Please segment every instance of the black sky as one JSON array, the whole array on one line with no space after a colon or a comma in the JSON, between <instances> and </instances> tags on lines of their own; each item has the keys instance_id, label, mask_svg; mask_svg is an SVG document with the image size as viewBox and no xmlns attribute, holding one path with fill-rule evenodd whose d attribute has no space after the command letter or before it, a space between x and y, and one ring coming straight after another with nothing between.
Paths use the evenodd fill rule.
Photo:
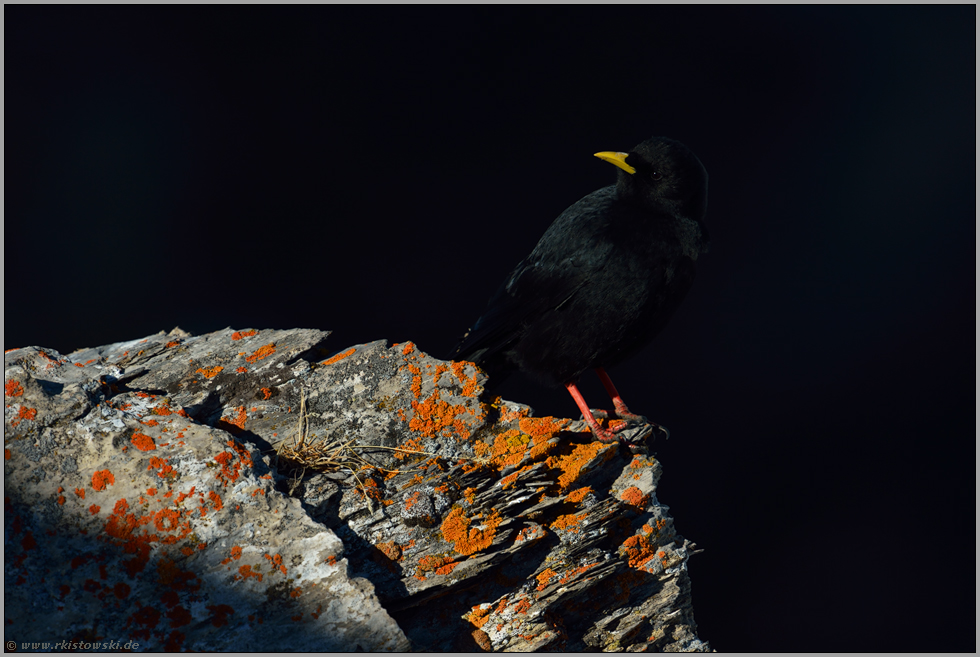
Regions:
<instances>
[{"instance_id":1,"label":"black sky","mask_svg":"<svg viewBox=\"0 0 980 657\"><path fill-rule=\"evenodd\" d=\"M231 327L330 329L335 350L376 339L413 340L424 350L443 357L482 310L497 285L566 206L616 178L594 151L626 150L654 133L680 139L695 151L710 173L708 221L713 245L682 308L651 348L611 372L629 405L672 429L672 438L656 448L665 470L658 497L670 506L680 532L706 550L690 563L699 633L721 651L972 651L976 650L975 287L975 5L872 7L666 6L480 7L142 7L7 5L5 17L5 110L4 349L36 344L63 351L141 337L177 325L196 334ZM577 413L566 392L543 389L516 377L500 392L549 416ZM592 377L582 385L587 398L600 405L602 389Z\"/></svg>"}]
</instances>

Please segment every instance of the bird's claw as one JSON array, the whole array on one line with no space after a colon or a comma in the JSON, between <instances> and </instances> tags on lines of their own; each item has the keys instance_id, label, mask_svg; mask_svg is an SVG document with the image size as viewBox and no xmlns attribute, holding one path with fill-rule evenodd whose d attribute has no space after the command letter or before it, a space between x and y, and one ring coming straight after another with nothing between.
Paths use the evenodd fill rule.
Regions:
<instances>
[{"instance_id":1,"label":"bird's claw","mask_svg":"<svg viewBox=\"0 0 980 657\"><path fill-rule=\"evenodd\" d=\"M605 419L621 419L634 424L656 424L651 422L644 416L630 412L624 408L620 409L618 408L612 412L601 409L590 409L594 417Z\"/></svg>"},{"instance_id":2,"label":"bird's claw","mask_svg":"<svg viewBox=\"0 0 980 657\"><path fill-rule=\"evenodd\" d=\"M598 423L590 428L596 439L604 443L623 442L634 454L645 451L645 440L651 436L655 429L663 431L669 439L669 432L664 426L648 421L644 416L637 416L641 421L626 420L614 426L602 427ZM595 417L608 419L608 414L604 411L592 411Z\"/></svg>"},{"instance_id":3,"label":"bird's claw","mask_svg":"<svg viewBox=\"0 0 980 657\"><path fill-rule=\"evenodd\" d=\"M632 425L646 425L663 433L667 440L670 436L670 431L666 427L655 422L650 421L646 416L632 413L627 410L623 407L611 412L601 409L589 409L596 419L620 419L625 420L625 423L607 430L616 433L620 432Z\"/></svg>"}]
</instances>

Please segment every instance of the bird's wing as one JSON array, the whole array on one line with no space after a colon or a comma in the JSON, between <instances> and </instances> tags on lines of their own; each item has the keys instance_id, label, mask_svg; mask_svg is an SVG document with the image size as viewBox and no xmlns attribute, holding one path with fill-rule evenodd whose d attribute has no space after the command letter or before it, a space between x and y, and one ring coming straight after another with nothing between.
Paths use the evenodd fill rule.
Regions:
<instances>
[{"instance_id":1,"label":"bird's wing","mask_svg":"<svg viewBox=\"0 0 980 657\"><path fill-rule=\"evenodd\" d=\"M582 289L596 271L602 268L612 246L596 238L604 227L602 223L606 206L613 196L611 187L590 194L563 212L546 232L530 255L518 264L491 299L485 312L461 340L451 357L479 362L488 359L520 338L526 325L544 313L561 307Z\"/></svg>"},{"instance_id":2,"label":"bird's wing","mask_svg":"<svg viewBox=\"0 0 980 657\"><path fill-rule=\"evenodd\" d=\"M452 359L461 360L484 361L520 338L526 325L545 312L559 307L573 297L587 282L588 278L580 264L571 259L566 260L561 270L555 269L529 256L517 266L491 299L485 312L463 337L452 354Z\"/></svg>"}]
</instances>

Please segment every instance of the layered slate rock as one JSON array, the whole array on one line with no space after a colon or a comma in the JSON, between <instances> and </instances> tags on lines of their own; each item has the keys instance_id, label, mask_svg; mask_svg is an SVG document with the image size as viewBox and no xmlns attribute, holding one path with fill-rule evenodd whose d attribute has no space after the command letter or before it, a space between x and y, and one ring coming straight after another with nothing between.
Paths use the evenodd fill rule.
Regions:
<instances>
[{"instance_id":1,"label":"layered slate rock","mask_svg":"<svg viewBox=\"0 0 980 657\"><path fill-rule=\"evenodd\" d=\"M91 646L111 641L149 651L178 650L237 651L404 650L410 644L380 604L369 581L348 576L345 547L335 533L311 519L298 501L276 490L269 458L241 433L237 408L221 410L212 379L226 366L242 378L269 385L290 381L296 363L327 336L319 331L271 332L267 344L250 346L231 331L194 338L161 335L64 356L48 349L27 348L5 353L5 637L18 643L72 641ZM236 397L250 386L241 380L221 386Z\"/></svg>"},{"instance_id":2,"label":"layered slate rock","mask_svg":"<svg viewBox=\"0 0 980 657\"><path fill-rule=\"evenodd\" d=\"M5 354L5 465L7 586L21 584L22 605L43 605L44 621L15 620L33 637L55 628L67 634L143 639L147 649L231 650L224 637L246 635L251 649L330 650L439 650L708 650L696 636L687 566L693 545L678 535L656 492L662 468L655 458L594 440L582 421L534 416L527 406L481 397L485 375L470 363L450 363L431 358L411 343L391 345L381 340L337 351L327 349L323 331L227 331L200 336L172 334L60 355L50 350L24 348ZM307 457L329 444L331 459Z\"/></svg>"}]
</instances>

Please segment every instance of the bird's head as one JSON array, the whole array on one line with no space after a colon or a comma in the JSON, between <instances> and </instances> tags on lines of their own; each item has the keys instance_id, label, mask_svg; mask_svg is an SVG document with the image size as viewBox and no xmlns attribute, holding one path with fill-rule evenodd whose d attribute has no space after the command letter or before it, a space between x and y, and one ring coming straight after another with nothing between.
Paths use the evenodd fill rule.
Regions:
<instances>
[{"instance_id":1,"label":"bird's head","mask_svg":"<svg viewBox=\"0 0 980 657\"><path fill-rule=\"evenodd\" d=\"M594 155L619 167L617 186L619 197L624 200L636 203L650 210L662 211L666 208L675 214L699 221L703 219L706 210L708 174L700 161L683 143L664 137L654 137L640 143L627 153L606 151Z\"/></svg>"}]
</instances>

